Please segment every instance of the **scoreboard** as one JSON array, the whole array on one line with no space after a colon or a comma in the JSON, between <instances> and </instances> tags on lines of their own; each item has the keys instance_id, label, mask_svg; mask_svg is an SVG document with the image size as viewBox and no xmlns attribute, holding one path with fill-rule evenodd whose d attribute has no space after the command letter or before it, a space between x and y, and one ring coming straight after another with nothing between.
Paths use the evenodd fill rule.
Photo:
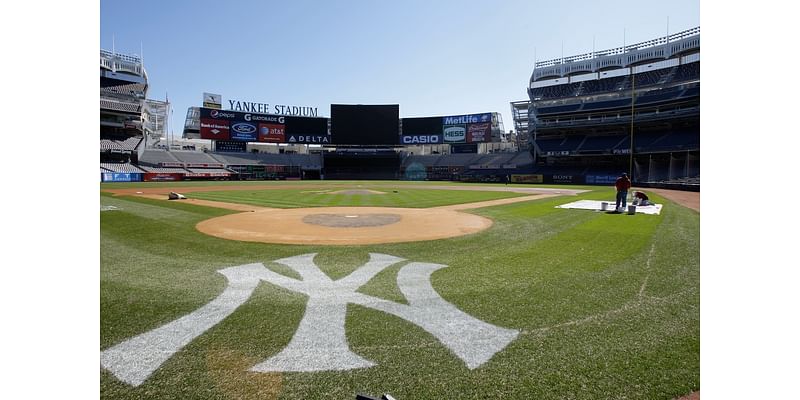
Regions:
<instances>
[{"instance_id":1,"label":"scoreboard","mask_svg":"<svg viewBox=\"0 0 800 400\"><path fill-rule=\"evenodd\" d=\"M399 119L399 108L398 104L386 105L355 105L331 104L331 118L294 116L252 113L208 108L200 108L199 130L200 138L232 143L240 142L285 143L335 145L386 145L391 146L425 144L467 144L492 142L493 113L487 113Z\"/></svg>"},{"instance_id":2,"label":"scoreboard","mask_svg":"<svg viewBox=\"0 0 800 400\"><path fill-rule=\"evenodd\" d=\"M206 108L200 108L200 138L205 139L228 141L280 143L303 143L330 144L331 140L328 131L328 118L322 118L275 115L239 112Z\"/></svg>"}]
</instances>

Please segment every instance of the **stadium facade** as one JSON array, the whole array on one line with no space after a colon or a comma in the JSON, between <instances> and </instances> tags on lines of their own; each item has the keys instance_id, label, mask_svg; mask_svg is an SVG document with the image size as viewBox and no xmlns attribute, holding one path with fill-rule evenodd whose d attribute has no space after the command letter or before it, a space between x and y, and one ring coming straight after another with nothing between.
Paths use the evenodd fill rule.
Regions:
<instances>
[{"instance_id":1,"label":"stadium facade","mask_svg":"<svg viewBox=\"0 0 800 400\"><path fill-rule=\"evenodd\" d=\"M534 183L611 184L621 172L629 170L636 184L699 190L700 48L699 27L654 39L617 48L536 62L527 85L528 100L510 102L514 129L506 133L500 112L440 116L399 118L399 105L331 105L331 117L322 117L316 108L309 112L292 111L312 108L226 99L231 106L224 110L222 95L204 93L203 107L189 107L184 125L182 146L164 146L157 140L165 135L170 103L147 99L147 76L140 58L101 50L101 181L142 181L208 179L260 180L269 179L391 179Z\"/></svg>"},{"instance_id":2,"label":"stadium facade","mask_svg":"<svg viewBox=\"0 0 800 400\"><path fill-rule=\"evenodd\" d=\"M617 48L536 62L528 86L529 100L510 102L515 129L527 132L536 171L540 173L556 172L572 177L572 181L591 184L611 183L620 172L629 170L635 183L646 185L677 185L699 186L700 142L700 31L698 27L670 35Z\"/></svg>"}]
</instances>

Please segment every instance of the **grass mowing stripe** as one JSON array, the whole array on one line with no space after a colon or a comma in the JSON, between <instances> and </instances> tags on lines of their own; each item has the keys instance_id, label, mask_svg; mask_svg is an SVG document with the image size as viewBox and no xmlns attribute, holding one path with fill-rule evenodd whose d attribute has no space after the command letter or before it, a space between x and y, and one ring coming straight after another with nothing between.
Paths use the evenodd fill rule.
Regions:
<instances>
[{"instance_id":1,"label":"grass mowing stripe","mask_svg":"<svg viewBox=\"0 0 800 400\"><path fill-rule=\"evenodd\" d=\"M478 192L411 189L407 189L393 193L364 195L360 194L319 194L310 196L299 190L289 191L288 195L275 190L198 192L192 193L191 197L200 199L211 200L279 208L335 206L372 206L391 205L395 207L425 208L429 207L524 196L524 194L507 192Z\"/></svg>"}]
</instances>

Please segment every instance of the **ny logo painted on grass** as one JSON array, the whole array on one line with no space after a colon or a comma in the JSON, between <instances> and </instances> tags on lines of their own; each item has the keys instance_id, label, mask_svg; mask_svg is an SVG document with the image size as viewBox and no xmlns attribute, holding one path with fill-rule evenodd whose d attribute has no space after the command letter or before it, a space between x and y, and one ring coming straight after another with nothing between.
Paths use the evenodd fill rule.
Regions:
<instances>
[{"instance_id":1,"label":"ny logo painted on grass","mask_svg":"<svg viewBox=\"0 0 800 400\"><path fill-rule=\"evenodd\" d=\"M302 280L293 279L269 270L261 263L242 265L218 270L229 282L223 294L194 312L153 330L132 338L101 352L101 365L122 381L134 386L142 384L147 378L176 352L232 313L249 298L256 287L263 280L308 297L305 313L290 343L279 353L252 367L251 371L307 372L316 371L345 370L370 367L376 364L352 352L347 342L345 328L346 307L349 302L397 316L422 328L434 336L464 362L469 369L476 369L515 339L520 331L501 328L473 318L439 296L430 283L430 275L446 265L413 262L401 267L397 277L398 286L408 301L408 305L386 300L355 292L384 269L406 259L383 254L370 253L370 260L346 277L335 281L326 276L313 261L315 253L275 260L300 274Z\"/></svg>"}]
</instances>

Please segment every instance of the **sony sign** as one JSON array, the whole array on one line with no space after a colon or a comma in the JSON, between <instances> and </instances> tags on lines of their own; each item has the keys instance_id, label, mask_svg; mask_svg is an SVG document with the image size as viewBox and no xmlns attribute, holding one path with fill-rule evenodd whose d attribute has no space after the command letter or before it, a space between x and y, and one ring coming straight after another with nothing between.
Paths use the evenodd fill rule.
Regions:
<instances>
[{"instance_id":1,"label":"sony sign","mask_svg":"<svg viewBox=\"0 0 800 400\"><path fill-rule=\"evenodd\" d=\"M403 135L402 138L402 144L442 144L442 135Z\"/></svg>"},{"instance_id":2,"label":"sony sign","mask_svg":"<svg viewBox=\"0 0 800 400\"><path fill-rule=\"evenodd\" d=\"M234 100L228 100L229 104L229 110L234 111L253 113L288 115L295 116L318 117L318 111L316 107L273 104L271 107L269 103L262 103Z\"/></svg>"}]
</instances>

